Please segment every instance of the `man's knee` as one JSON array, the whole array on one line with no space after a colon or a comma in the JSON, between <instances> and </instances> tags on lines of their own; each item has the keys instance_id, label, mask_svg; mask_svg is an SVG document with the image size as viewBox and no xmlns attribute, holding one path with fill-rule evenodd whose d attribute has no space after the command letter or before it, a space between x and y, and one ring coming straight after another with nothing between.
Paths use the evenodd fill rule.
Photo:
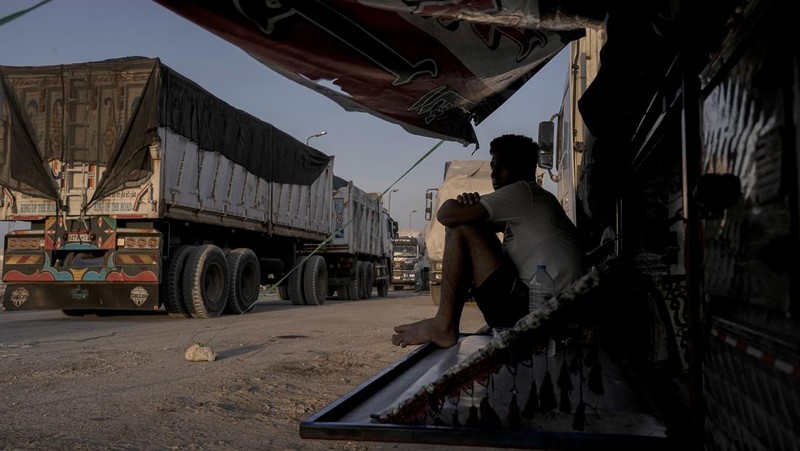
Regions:
<instances>
[{"instance_id":1,"label":"man's knee","mask_svg":"<svg viewBox=\"0 0 800 451\"><path fill-rule=\"evenodd\" d=\"M486 224L467 224L449 227L445 229L446 238L461 238L484 237L492 235L496 235L492 232L488 223Z\"/></svg>"}]
</instances>

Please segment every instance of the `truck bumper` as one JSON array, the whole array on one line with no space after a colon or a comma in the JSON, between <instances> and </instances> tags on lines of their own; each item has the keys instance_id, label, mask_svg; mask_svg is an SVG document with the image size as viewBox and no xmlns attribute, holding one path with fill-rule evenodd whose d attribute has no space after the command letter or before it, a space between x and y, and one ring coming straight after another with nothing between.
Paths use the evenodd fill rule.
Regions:
<instances>
[{"instance_id":1,"label":"truck bumper","mask_svg":"<svg viewBox=\"0 0 800 451\"><path fill-rule=\"evenodd\" d=\"M7 285L3 300L3 310L7 311L22 310L63 309L61 310L82 309L125 310L154 311L160 309L159 288L158 284L132 283L104 283L100 284L84 283L15 283Z\"/></svg>"}]
</instances>

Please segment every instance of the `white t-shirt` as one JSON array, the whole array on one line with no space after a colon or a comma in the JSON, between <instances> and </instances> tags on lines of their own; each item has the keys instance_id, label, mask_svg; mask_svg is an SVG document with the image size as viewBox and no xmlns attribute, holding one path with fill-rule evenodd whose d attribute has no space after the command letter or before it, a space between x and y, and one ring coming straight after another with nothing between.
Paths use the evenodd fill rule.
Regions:
<instances>
[{"instance_id":1,"label":"white t-shirt","mask_svg":"<svg viewBox=\"0 0 800 451\"><path fill-rule=\"evenodd\" d=\"M506 253L514 263L521 279L527 282L533 276L537 265L543 264L547 266L547 271L554 280L556 293L559 293L571 283L583 275L583 255L577 230L567 216L555 197L536 183L522 181L513 183L481 197L480 201L489 212L490 222L501 224L505 223L503 246Z\"/></svg>"}]
</instances>

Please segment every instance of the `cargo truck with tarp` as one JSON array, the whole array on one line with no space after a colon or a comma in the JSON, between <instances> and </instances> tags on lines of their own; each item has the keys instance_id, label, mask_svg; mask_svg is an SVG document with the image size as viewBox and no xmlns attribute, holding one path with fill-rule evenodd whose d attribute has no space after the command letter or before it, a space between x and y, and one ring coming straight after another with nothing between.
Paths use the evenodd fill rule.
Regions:
<instances>
[{"instance_id":1,"label":"cargo truck with tarp","mask_svg":"<svg viewBox=\"0 0 800 451\"><path fill-rule=\"evenodd\" d=\"M0 67L0 220L31 222L30 230L14 230L6 236L3 281L7 286L2 306L7 310L50 308L73 314L104 310L158 310L163 304L173 316L212 317L224 312L244 312L257 300L261 285L277 282L293 269L305 244L322 242L331 232L333 158L307 146L273 126L223 102L156 59L133 57L106 61L42 67ZM325 265L312 256L308 263L294 270L294 278L306 281L297 297L318 301L317 293L326 293Z\"/></svg>"},{"instance_id":2,"label":"cargo truck with tarp","mask_svg":"<svg viewBox=\"0 0 800 451\"><path fill-rule=\"evenodd\" d=\"M352 183L334 175L332 199L332 223L333 235L321 246L306 244L306 252L313 252L324 260L327 267L328 296L335 293L340 300L370 299L375 288L379 297L386 297L388 293L392 255L392 244L391 240L392 228L388 212L383 206L379 194L367 193ZM296 303L295 299L302 296L302 284L295 278L290 278L287 286L281 288L281 296Z\"/></svg>"}]
</instances>

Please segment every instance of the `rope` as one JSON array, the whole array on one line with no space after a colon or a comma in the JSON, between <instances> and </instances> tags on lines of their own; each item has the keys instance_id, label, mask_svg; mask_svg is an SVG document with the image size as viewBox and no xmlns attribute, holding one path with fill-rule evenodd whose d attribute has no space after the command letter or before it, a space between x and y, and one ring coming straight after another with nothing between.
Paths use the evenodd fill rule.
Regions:
<instances>
[{"instance_id":1,"label":"rope","mask_svg":"<svg viewBox=\"0 0 800 451\"><path fill-rule=\"evenodd\" d=\"M28 13L45 4L53 0L44 0L31 7L19 11L6 16L0 19L0 26L4 25Z\"/></svg>"}]
</instances>

